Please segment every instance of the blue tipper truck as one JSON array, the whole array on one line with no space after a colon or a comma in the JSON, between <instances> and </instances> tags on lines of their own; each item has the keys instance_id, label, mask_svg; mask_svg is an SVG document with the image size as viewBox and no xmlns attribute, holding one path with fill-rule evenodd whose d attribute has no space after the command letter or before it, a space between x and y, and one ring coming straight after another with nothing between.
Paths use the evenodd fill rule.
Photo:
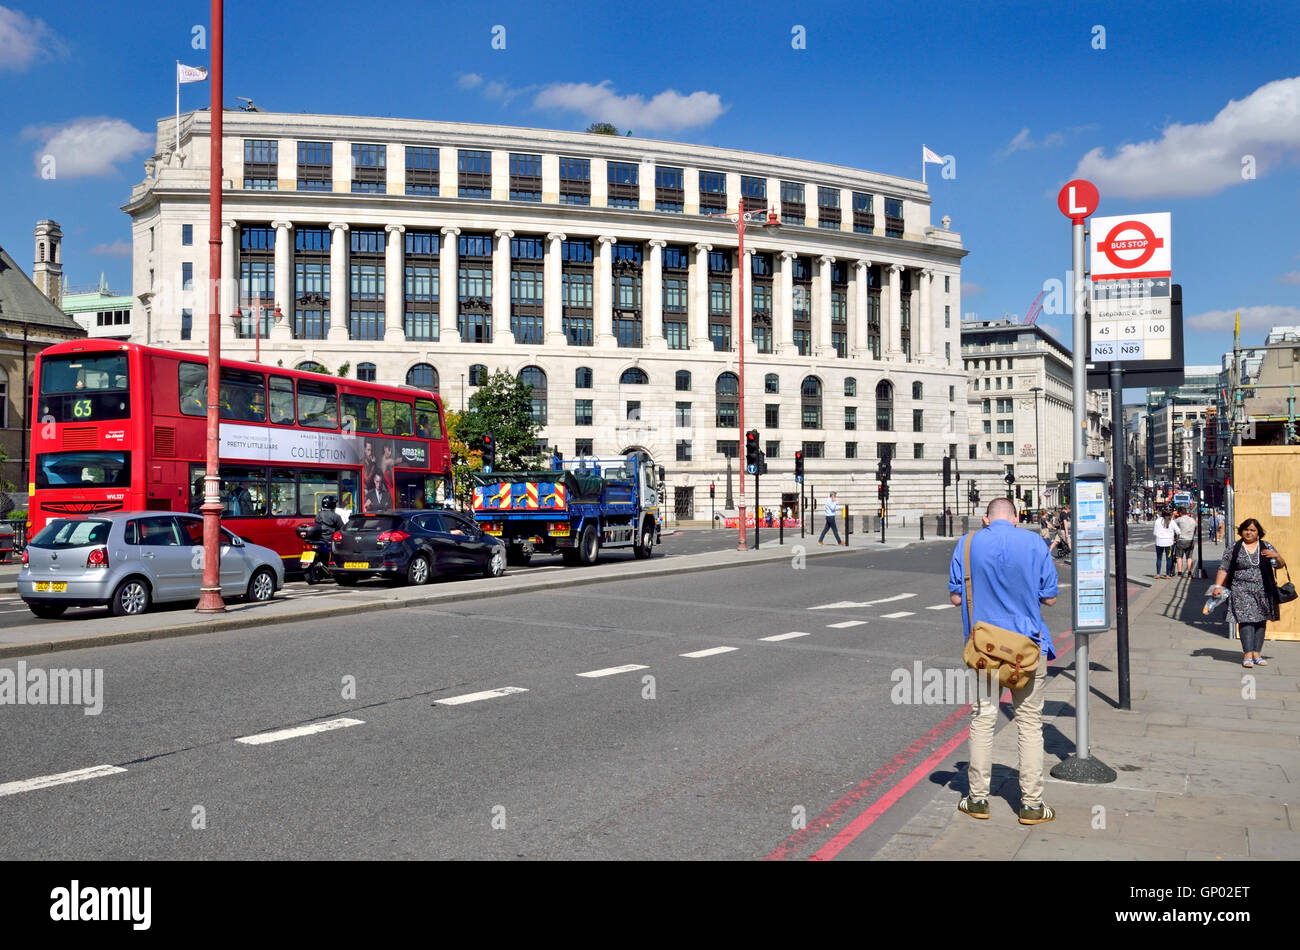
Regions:
<instances>
[{"instance_id":1,"label":"blue tipper truck","mask_svg":"<svg viewBox=\"0 0 1300 950\"><path fill-rule=\"evenodd\" d=\"M476 472L471 475L473 517L485 532L505 542L510 563L526 565L534 554L561 554L566 564L594 564L602 549L631 548L637 558L649 558L660 537L661 476L648 453L635 450L625 456L603 457L586 456L570 460L555 459L552 468L514 472Z\"/></svg>"}]
</instances>

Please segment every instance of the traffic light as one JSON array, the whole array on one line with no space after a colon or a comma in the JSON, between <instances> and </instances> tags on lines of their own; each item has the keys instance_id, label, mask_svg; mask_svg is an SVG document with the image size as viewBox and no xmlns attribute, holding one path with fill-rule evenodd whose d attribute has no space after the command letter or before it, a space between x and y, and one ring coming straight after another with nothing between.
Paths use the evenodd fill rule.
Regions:
<instances>
[{"instance_id":1,"label":"traffic light","mask_svg":"<svg viewBox=\"0 0 1300 950\"><path fill-rule=\"evenodd\" d=\"M952 458L946 455L943 458L943 486L948 488L952 483Z\"/></svg>"},{"instance_id":2,"label":"traffic light","mask_svg":"<svg viewBox=\"0 0 1300 950\"><path fill-rule=\"evenodd\" d=\"M881 460L881 479L886 482L891 478L892 472L892 461L888 452Z\"/></svg>"},{"instance_id":3,"label":"traffic light","mask_svg":"<svg viewBox=\"0 0 1300 950\"><path fill-rule=\"evenodd\" d=\"M715 485L712 481L709 486L709 496L711 500L715 498L715 492L716 490Z\"/></svg>"},{"instance_id":4,"label":"traffic light","mask_svg":"<svg viewBox=\"0 0 1300 950\"><path fill-rule=\"evenodd\" d=\"M747 471L751 474L757 474L759 470L760 458L759 443L759 434L757 430L751 428L746 434L746 463Z\"/></svg>"},{"instance_id":5,"label":"traffic light","mask_svg":"<svg viewBox=\"0 0 1300 950\"><path fill-rule=\"evenodd\" d=\"M1013 473L1009 472L1005 475L1005 480L1008 486L1013 485L1015 481L1015 477Z\"/></svg>"},{"instance_id":6,"label":"traffic light","mask_svg":"<svg viewBox=\"0 0 1300 950\"><path fill-rule=\"evenodd\" d=\"M482 436L482 460L485 470L490 471L495 466L496 456L496 441L494 435L489 433Z\"/></svg>"},{"instance_id":7,"label":"traffic light","mask_svg":"<svg viewBox=\"0 0 1300 950\"><path fill-rule=\"evenodd\" d=\"M796 483L802 483L804 478L804 459L802 450L796 450L794 461L794 474Z\"/></svg>"},{"instance_id":8,"label":"traffic light","mask_svg":"<svg viewBox=\"0 0 1300 950\"><path fill-rule=\"evenodd\" d=\"M765 453L760 453L759 458L758 475L767 474L768 470L768 467Z\"/></svg>"},{"instance_id":9,"label":"traffic light","mask_svg":"<svg viewBox=\"0 0 1300 950\"><path fill-rule=\"evenodd\" d=\"M881 482L878 486L878 498L883 501L888 499L889 495L889 487L887 483Z\"/></svg>"}]
</instances>

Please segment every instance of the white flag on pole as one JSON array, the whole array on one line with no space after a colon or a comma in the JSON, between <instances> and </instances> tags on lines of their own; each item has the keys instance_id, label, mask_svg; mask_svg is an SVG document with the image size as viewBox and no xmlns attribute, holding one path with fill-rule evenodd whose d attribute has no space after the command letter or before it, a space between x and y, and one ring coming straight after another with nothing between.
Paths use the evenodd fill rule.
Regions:
<instances>
[{"instance_id":1,"label":"white flag on pole","mask_svg":"<svg viewBox=\"0 0 1300 950\"><path fill-rule=\"evenodd\" d=\"M944 159L926 146L923 144L923 163L931 163L944 164Z\"/></svg>"},{"instance_id":2,"label":"white flag on pole","mask_svg":"<svg viewBox=\"0 0 1300 950\"><path fill-rule=\"evenodd\" d=\"M177 63L177 83L188 83L204 81L208 78L208 72L207 68L201 67L193 67Z\"/></svg>"}]
</instances>

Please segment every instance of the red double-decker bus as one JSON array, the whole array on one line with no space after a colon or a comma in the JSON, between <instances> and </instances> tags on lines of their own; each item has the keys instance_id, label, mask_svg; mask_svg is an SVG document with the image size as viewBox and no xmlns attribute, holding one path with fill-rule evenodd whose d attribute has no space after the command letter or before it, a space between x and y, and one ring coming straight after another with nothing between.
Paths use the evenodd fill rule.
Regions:
<instances>
[{"instance_id":1,"label":"red double-decker bus","mask_svg":"<svg viewBox=\"0 0 1300 950\"><path fill-rule=\"evenodd\" d=\"M451 493L451 464L441 402L438 395L409 387L395 387L223 359L220 374L220 486L224 525L239 535L294 559L302 549L294 528L313 521L323 497L336 495L340 509L361 512L440 505ZM53 517L120 510L200 511L206 466L207 360L202 356L116 341L77 340L53 345L38 354L35 371L28 537Z\"/></svg>"}]
</instances>

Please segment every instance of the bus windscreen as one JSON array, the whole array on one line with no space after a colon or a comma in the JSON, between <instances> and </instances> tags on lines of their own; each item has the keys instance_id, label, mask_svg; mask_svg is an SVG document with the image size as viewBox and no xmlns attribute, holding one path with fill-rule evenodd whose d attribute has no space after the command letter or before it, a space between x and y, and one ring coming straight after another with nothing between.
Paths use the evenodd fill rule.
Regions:
<instances>
[{"instance_id":1,"label":"bus windscreen","mask_svg":"<svg viewBox=\"0 0 1300 950\"><path fill-rule=\"evenodd\" d=\"M128 362L125 354L51 356L41 361L39 421L70 422L89 422L129 418L130 402L128 388Z\"/></svg>"},{"instance_id":2,"label":"bus windscreen","mask_svg":"<svg viewBox=\"0 0 1300 950\"><path fill-rule=\"evenodd\" d=\"M35 481L37 489L88 488L126 488L130 486L130 451L69 451L52 453L38 454L35 459Z\"/></svg>"}]
</instances>

